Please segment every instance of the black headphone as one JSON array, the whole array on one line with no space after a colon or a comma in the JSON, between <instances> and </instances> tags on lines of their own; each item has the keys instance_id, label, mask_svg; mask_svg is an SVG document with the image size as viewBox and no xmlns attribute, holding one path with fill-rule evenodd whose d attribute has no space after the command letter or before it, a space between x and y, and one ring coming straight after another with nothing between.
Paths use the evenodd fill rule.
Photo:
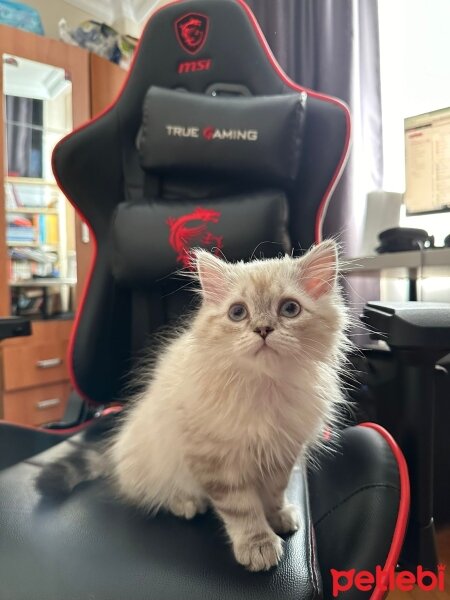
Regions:
<instances>
[{"instance_id":1,"label":"black headphone","mask_svg":"<svg viewBox=\"0 0 450 600\"><path fill-rule=\"evenodd\" d=\"M419 250L426 248L434 248L434 236L430 236L425 230L413 228L408 228L396 227L385 230L378 235L380 242L380 246L375 250L379 253L395 252ZM446 240L450 241L450 236L447 236Z\"/></svg>"}]
</instances>

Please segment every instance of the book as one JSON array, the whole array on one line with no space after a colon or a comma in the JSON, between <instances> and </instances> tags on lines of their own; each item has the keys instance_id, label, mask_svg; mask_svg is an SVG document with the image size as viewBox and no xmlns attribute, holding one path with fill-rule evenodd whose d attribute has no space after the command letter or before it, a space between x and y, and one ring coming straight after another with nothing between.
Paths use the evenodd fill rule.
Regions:
<instances>
[{"instance_id":1,"label":"book","mask_svg":"<svg viewBox=\"0 0 450 600\"><path fill-rule=\"evenodd\" d=\"M45 228L46 230L45 235L45 239L46 239L45 243L49 245L57 245L59 241L58 220L57 215L44 215L45 219Z\"/></svg>"}]
</instances>

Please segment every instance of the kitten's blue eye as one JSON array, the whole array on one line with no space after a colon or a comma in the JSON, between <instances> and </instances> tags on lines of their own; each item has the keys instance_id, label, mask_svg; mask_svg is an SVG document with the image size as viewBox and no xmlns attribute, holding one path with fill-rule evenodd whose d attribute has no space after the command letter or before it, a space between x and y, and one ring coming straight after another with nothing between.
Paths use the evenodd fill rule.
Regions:
<instances>
[{"instance_id":1,"label":"kitten's blue eye","mask_svg":"<svg viewBox=\"0 0 450 600\"><path fill-rule=\"evenodd\" d=\"M247 316L248 312L246 308L243 304L235 304L230 307L228 314L229 318L233 321L240 321L244 320Z\"/></svg>"},{"instance_id":2,"label":"kitten's blue eye","mask_svg":"<svg viewBox=\"0 0 450 600\"><path fill-rule=\"evenodd\" d=\"M281 303L279 310L279 314L285 317L292 318L298 316L301 311L301 307L299 303L293 300L286 300Z\"/></svg>"}]
</instances>

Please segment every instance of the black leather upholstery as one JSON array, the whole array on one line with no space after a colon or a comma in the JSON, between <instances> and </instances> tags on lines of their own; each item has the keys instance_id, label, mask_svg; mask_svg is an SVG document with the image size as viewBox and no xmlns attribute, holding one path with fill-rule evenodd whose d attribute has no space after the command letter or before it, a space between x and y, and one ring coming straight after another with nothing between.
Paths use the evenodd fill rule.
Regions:
<instances>
[{"instance_id":1,"label":"black leather upholstery","mask_svg":"<svg viewBox=\"0 0 450 600\"><path fill-rule=\"evenodd\" d=\"M321 577L315 558L316 546L323 576L324 598L331 598L329 569L372 569L374 564L383 565L391 542L391 535L380 535L380 531L393 532L399 506L399 480L397 464L385 440L375 431L359 427L345 430L333 453L323 455L320 466L309 473L310 500L316 535L315 543L308 511L307 485L300 471L294 472L289 495L303 512L299 531L286 540L284 557L279 567L267 573L251 574L236 564L220 523L210 512L189 522L164 514L148 517L119 503L105 481L82 484L65 500L59 502L42 497L34 490L33 482L43 465L63 455L77 444L96 439L98 432L87 431L0 474L0 512L2 531L0 538L0 575L2 600L87 600L122 600L127 597L136 600L228 600L295 600L320 597ZM355 600L369 597L370 593L353 591L340 597Z\"/></svg>"},{"instance_id":2,"label":"black leather upholstery","mask_svg":"<svg viewBox=\"0 0 450 600\"><path fill-rule=\"evenodd\" d=\"M394 532L399 513L401 484L399 476L399 466L386 440L376 431L362 427L353 427L345 430L337 452L324 455L320 463L320 471L310 473L309 486L311 511L316 534L318 558L323 576L323 588L324 598L332 598L330 569L345 570L353 568L357 571L367 570L373 573L375 564L384 567L393 538L379 534L381 530ZM352 589L350 593L339 595L342 599L349 598L357 600L370 597L368 593Z\"/></svg>"},{"instance_id":3,"label":"black leather upholstery","mask_svg":"<svg viewBox=\"0 0 450 600\"><path fill-rule=\"evenodd\" d=\"M21 461L37 454L65 440L71 434L51 434L46 431L28 428L13 424L0 421L0 470L7 468Z\"/></svg>"},{"instance_id":4,"label":"black leather upholstery","mask_svg":"<svg viewBox=\"0 0 450 600\"><path fill-rule=\"evenodd\" d=\"M286 541L285 556L280 567L268 573L252 575L236 563L220 522L211 512L188 522L166 514L148 517L119 503L105 481L82 484L66 500L59 502L41 497L34 489L34 479L46 462L56 460L88 437L90 442L97 437L87 431L54 448L0 473L0 513L2 532L0 539L0 575L2 600L88 600L122 600L127 597L136 600L239 600L285 600L314 599L320 597L320 576L313 549L314 542L305 483L300 472L296 472L291 492L292 498L303 512L299 531Z\"/></svg>"}]
</instances>

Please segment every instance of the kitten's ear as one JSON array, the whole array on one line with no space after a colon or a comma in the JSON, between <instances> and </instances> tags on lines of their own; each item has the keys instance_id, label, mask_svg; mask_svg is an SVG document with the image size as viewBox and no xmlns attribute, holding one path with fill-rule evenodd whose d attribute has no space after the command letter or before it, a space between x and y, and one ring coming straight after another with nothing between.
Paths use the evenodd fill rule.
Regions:
<instances>
[{"instance_id":1,"label":"kitten's ear","mask_svg":"<svg viewBox=\"0 0 450 600\"><path fill-rule=\"evenodd\" d=\"M316 300L333 289L336 286L338 266L338 248L334 240L326 240L312 248L305 256L300 259L300 281L301 285L310 296Z\"/></svg>"},{"instance_id":2,"label":"kitten's ear","mask_svg":"<svg viewBox=\"0 0 450 600\"><path fill-rule=\"evenodd\" d=\"M194 258L199 280L205 300L210 301L221 301L226 294L229 286L229 281L227 275L227 263L207 251L197 248L194 252Z\"/></svg>"}]
</instances>

